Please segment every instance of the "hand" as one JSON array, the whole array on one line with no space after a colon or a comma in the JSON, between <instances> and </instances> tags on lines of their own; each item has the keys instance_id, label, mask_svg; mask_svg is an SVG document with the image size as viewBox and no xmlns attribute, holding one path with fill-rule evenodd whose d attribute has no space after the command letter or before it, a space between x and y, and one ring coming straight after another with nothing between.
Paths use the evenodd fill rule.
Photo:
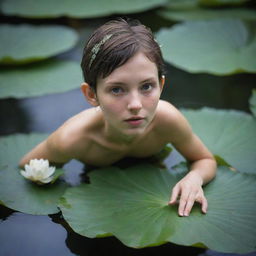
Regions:
<instances>
[{"instance_id":1,"label":"hand","mask_svg":"<svg viewBox=\"0 0 256 256\"><path fill-rule=\"evenodd\" d=\"M202 187L203 181L200 175L194 171L191 171L182 179L174 186L169 204L174 204L176 203L179 196L180 196L179 204L178 213L181 216L189 216L191 210L194 204L194 202L198 202L201 204L201 208L203 213L206 213L208 205L207 200L204 195L204 193Z\"/></svg>"}]
</instances>

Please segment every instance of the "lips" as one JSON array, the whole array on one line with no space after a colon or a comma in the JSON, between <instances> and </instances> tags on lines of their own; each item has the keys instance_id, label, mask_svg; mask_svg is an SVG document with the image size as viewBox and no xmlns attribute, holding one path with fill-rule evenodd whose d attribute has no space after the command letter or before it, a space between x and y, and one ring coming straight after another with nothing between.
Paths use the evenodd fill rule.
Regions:
<instances>
[{"instance_id":1,"label":"lips","mask_svg":"<svg viewBox=\"0 0 256 256\"><path fill-rule=\"evenodd\" d=\"M134 116L136 117L132 117L130 118L125 120L125 122L126 122L133 126L139 126L143 122L145 118L138 116Z\"/></svg>"}]
</instances>

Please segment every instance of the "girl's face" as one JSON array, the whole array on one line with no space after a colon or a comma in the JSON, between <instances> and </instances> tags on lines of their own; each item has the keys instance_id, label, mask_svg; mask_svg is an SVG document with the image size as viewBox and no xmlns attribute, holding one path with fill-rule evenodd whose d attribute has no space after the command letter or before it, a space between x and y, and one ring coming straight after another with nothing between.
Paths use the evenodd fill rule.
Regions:
<instances>
[{"instance_id":1,"label":"girl's face","mask_svg":"<svg viewBox=\"0 0 256 256\"><path fill-rule=\"evenodd\" d=\"M136 54L123 65L114 70L110 75L103 79L98 79L97 84L97 101L101 108L104 114L107 131L113 132L110 134L123 135L133 137L143 133L154 117L164 82L164 76L159 83L157 65L152 62L141 52Z\"/></svg>"}]
</instances>

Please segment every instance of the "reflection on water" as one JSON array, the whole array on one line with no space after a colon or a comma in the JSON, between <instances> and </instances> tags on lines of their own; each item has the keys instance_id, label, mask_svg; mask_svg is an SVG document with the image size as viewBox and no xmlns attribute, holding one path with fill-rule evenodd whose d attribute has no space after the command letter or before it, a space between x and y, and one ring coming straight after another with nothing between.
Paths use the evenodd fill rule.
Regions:
<instances>
[{"instance_id":1,"label":"reflection on water","mask_svg":"<svg viewBox=\"0 0 256 256\"><path fill-rule=\"evenodd\" d=\"M15 212L0 223L0 256L10 256L51 256L88 255L94 256L105 255L166 255L174 252L178 255L198 255L198 253L203 252L203 249L180 246L170 244L170 243L157 247L138 249L129 248L123 245L120 241L113 237L92 239L81 236L73 232L59 215L45 216L37 216Z\"/></svg>"},{"instance_id":2,"label":"reflection on water","mask_svg":"<svg viewBox=\"0 0 256 256\"><path fill-rule=\"evenodd\" d=\"M48 216L37 216L19 213L15 212L9 216L6 220L0 223L0 255L3 256L11 255L18 256L23 256L36 255L40 256L53 255L59 255L68 256L73 255L70 251L65 244L65 240L67 236L66 230L61 226L52 222Z\"/></svg>"}]
</instances>

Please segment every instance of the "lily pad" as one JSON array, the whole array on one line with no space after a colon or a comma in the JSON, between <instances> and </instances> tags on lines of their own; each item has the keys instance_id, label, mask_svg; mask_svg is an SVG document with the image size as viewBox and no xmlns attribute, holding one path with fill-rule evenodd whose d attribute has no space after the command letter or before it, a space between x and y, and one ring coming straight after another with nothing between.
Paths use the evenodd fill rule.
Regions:
<instances>
[{"instance_id":1,"label":"lily pad","mask_svg":"<svg viewBox=\"0 0 256 256\"><path fill-rule=\"evenodd\" d=\"M40 134L35 133L33 134L18 134L1 137L0 138L0 169L4 169L15 168L17 167L20 160L23 156L38 144L42 141L47 138L48 134Z\"/></svg>"},{"instance_id":2,"label":"lily pad","mask_svg":"<svg viewBox=\"0 0 256 256\"><path fill-rule=\"evenodd\" d=\"M256 158L256 120L250 115L239 111L231 110L216 110L208 108L204 108L200 110L181 110L191 125L194 131L201 139L211 152L225 160L230 165L241 172L252 173L256 174L255 160Z\"/></svg>"},{"instance_id":3,"label":"lily pad","mask_svg":"<svg viewBox=\"0 0 256 256\"><path fill-rule=\"evenodd\" d=\"M176 25L168 29L163 29L158 32L156 36L162 47L163 55L167 61L177 67L193 73L205 72L214 74L215 75L226 75L241 72L256 72L256 58L254 57L256 54L256 29L248 26L243 21L234 19L217 19L219 20L201 21L191 21Z\"/></svg>"},{"instance_id":4,"label":"lily pad","mask_svg":"<svg viewBox=\"0 0 256 256\"><path fill-rule=\"evenodd\" d=\"M171 9L179 9L179 10L191 8L197 7L199 3L199 0L172 0L168 3L167 7Z\"/></svg>"},{"instance_id":5,"label":"lily pad","mask_svg":"<svg viewBox=\"0 0 256 256\"><path fill-rule=\"evenodd\" d=\"M2 68L0 72L0 98L5 98L9 97L20 98L28 97L46 95L44 94L59 93L64 92L73 89L78 88L83 80L82 77L82 73L78 62L68 61L53 60L19 67L11 68Z\"/></svg>"},{"instance_id":6,"label":"lily pad","mask_svg":"<svg viewBox=\"0 0 256 256\"><path fill-rule=\"evenodd\" d=\"M256 11L254 10L247 9L243 8L236 8L222 9L214 10L216 9L202 8L199 7L195 8L189 8L184 10L176 9L171 9L173 8L161 10L157 13L161 16L162 16L167 19L181 21L197 20L201 20L225 18L231 18L247 20L251 20L255 21L256 19Z\"/></svg>"},{"instance_id":7,"label":"lily pad","mask_svg":"<svg viewBox=\"0 0 256 256\"><path fill-rule=\"evenodd\" d=\"M29 135L21 134L5 136L0 139L0 157L1 161L0 168L0 201L6 206L14 210L26 213L40 215L44 215L56 213L60 210L57 207L57 202L64 192L67 187L65 183L59 180L52 184L41 186L31 182L22 176L19 171L18 164L21 157L41 141L46 138L47 135L43 134L31 134ZM57 173L61 173L64 170L56 169Z\"/></svg>"},{"instance_id":8,"label":"lily pad","mask_svg":"<svg viewBox=\"0 0 256 256\"><path fill-rule=\"evenodd\" d=\"M198 6L205 6L209 7L212 6L221 6L223 5L228 6L237 5L241 5L248 1L249 0L170 0L167 6L171 8L180 9L185 9Z\"/></svg>"},{"instance_id":9,"label":"lily pad","mask_svg":"<svg viewBox=\"0 0 256 256\"><path fill-rule=\"evenodd\" d=\"M253 89L252 94L252 96L251 96L249 101L250 105L250 109L254 116L256 117L256 89Z\"/></svg>"},{"instance_id":10,"label":"lily pad","mask_svg":"<svg viewBox=\"0 0 256 256\"><path fill-rule=\"evenodd\" d=\"M19 172L19 168L5 168L7 169L1 167L0 172L0 199L3 203L3 204L9 208L25 213L37 215L44 215L53 214L59 212L57 205L58 200L63 194L67 186L63 181L58 180L54 184L42 185L38 185L24 178ZM58 172L62 170L57 169Z\"/></svg>"},{"instance_id":11,"label":"lily pad","mask_svg":"<svg viewBox=\"0 0 256 256\"><path fill-rule=\"evenodd\" d=\"M75 30L71 29L67 27L57 25L51 26L34 26L25 24L19 25L15 25L5 24L0 26L1 43L0 48L0 63L7 64L22 64L36 61L48 58L68 50L75 46L78 40L78 36Z\"/></svg>"},{"instance_id":12,"label":"lily pad","mask_svg":"<svg viewBox=\"0 0 256 256\"><path fill-rule=\"evenodd\" d=\"M202 214L199 206L194 206L189 217L179 217L177 213L177 206L171 206L167 205L171 189L184 175L185 171L177 173L163 169L158 169L150 165L139 165L125 169L112 168L97 170L89 174L91 184L83 184L77 187L68 188L60 202L60 207L65 219L75 232L91 238L105 236L113 234L127 246L138 248L157 245L168 242L184 245L202 244L211 249L224 252L246 253L255 250L256 224L256 205L252 203L255 199L256 195L255 185L256 179L255 175L250 176L245 174L232 172L226 167L220 167L216 178L204 188L209 205L209 209L206 215Z\"/></svg>"},{"instance_id":13,"label":"lily pad","mask_svg":"<svg viewBox=\"0 0 256 256\"><path fill-rule=\"evenodd\" d=\"M249 1L250 0L199 0L199 3L203 5L210 6L217 6L226 5L224 6L231 5L241 5Z\"/></svg>"},{"instance_id":14,"label":"lily pad","mask_svg":"<svg viewBox=\"0 0 256 256\"><path fill-rule=\"evenodd\" d=\"M126 14L144 11L157 7L162 6L168 2L167 0L129 0L131 1L123 0L111 0L107 1L103 0L90 1L76 0L75 2L71 0L62 1L60 0L50 1L52 0L38 1L36 3L32 0L23 0L22 2L19 0L4 0L2 4L2 12L7 15L13 15L32 18L53 18L62 16L66 16L78 18L84 18L104 16L108 16L112 14L122 13Z\"/></svg>"}]
</instances>

